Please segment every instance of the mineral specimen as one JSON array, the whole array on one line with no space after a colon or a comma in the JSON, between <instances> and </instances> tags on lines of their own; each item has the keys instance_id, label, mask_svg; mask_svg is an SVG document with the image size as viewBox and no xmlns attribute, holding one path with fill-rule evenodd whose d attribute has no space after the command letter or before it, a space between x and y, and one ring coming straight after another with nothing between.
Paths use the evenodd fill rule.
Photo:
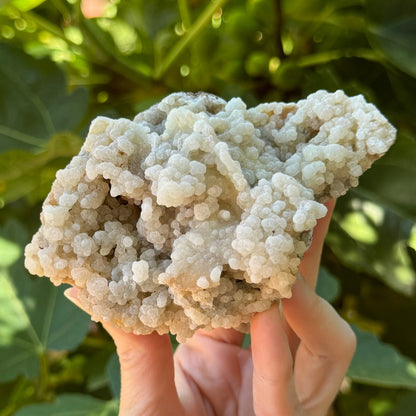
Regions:
<instances>
[{"instance_id":1,"label":"mineral specimen","mask_svg":"<svg viewBox=\"0 0 416 416\"><path fill-rule=\"evenodd\" d=\"M243 329L255 313L268 309L277 298L290 296L301 258L308 247L316 220L326 215L324 202L341 195L358 183L358 177L391 146L395 138L395 130L372 104L366 103L362 96L348 98L341 90L334 93L319 91L296 103L266 103L249 110L241 99L235 98L227 102L211 94L174 93L131 120L99 117L94 120L81 151L65 169L58 171L52 189L43 206L40 229L26 248L26 266L32 274L49 277L54 284L69 283L77 287L79 300L95 320L110 321L120 328L140 334L173 332L182 342L198 328L209 329L219 327Z\"/></svg>"}]
</instances>

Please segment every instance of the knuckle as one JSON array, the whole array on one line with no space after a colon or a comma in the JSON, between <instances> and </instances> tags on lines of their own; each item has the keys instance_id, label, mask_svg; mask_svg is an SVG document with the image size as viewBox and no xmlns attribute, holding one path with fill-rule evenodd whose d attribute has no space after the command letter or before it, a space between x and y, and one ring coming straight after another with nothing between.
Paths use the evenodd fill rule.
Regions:
<instances>
[{"instance_id":1,"label":"knuckle","mask_svg":"<svg viewBox=\"0 0 416 416\"><path fill-rule=\"evenodd\" d=\"M117 348L117 354L119 358L120 364L124 367L134 367L137 362L137 351L129 346L127 345L118 345Z\"/></svg>"},{"instance_id":2,"label":"knuckle","mask_svg":"<svg viewBox=\"0 0 416 416\"><path fill-rule=\"evenodd\" d=\"M357 340L356 336L354 332L350 326L346 321L342 320L343 327L342 336L339 343L338 356L341 360L349 363L352 359L354 355L356 348L357 344Z\"/></svg>"},{"instance_id":3,"label":"knuckle","mask_svg":"<svg viewBox=\"0 0 416 416\"><path fill-rule=\"evenodd\" d=\"M350 353L351 357L351 359L354 354L357 346L357 338L354 332L350 326L346 321L345 323L346 327L345 340L345 346L348 352Z\"/></svg>"}]
</instances>

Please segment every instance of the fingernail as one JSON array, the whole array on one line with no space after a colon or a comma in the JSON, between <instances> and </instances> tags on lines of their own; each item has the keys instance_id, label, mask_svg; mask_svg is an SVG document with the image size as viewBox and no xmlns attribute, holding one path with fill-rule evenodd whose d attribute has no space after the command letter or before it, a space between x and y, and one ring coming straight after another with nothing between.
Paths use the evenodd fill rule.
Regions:
<instances>
[{"instance_id":1,"label":"fingernail","mask_svg":"<svg viewBox=\"0 0 416 416\"><path fill-rule=\"evenodd\" d=\"M65 297L72 301L78 300L77 299L77 289L76 287L72 287L67 289L63 293Z\"/></svg>"},{"instance_id":2,"label":"fingernail","mask_svg":"<svg viewBox=\"0 0 416 416\"><path fill-rule=\"evenodd\" d=\"M263 312L264 313L266 313L274 315L280 315L280 306L281 302L280 299L273 302L273 303L269 309Z\"/></svg>"}]
</instances>

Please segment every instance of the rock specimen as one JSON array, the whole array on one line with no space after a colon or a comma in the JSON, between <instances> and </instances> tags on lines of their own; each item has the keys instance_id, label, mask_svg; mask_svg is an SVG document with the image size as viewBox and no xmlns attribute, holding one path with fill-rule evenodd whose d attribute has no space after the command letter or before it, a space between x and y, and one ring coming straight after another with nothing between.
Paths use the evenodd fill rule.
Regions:
<instances>
[{"instance_id":1,"label":"rock specimen","mask_svg":"<svg viewBox=\"0 0 416 416\"><path fill-rule=\"evenodd\" d=\"M140 334L173 332L182 342L198 328L234 327L242 330L255 313L269 308L275 299L290 296L301 258L308 247L316 220L326 215L324 202L341 195L358 183L358 177L391 146L395 138L395 130L372 104L366 103L362 96L349 98L341 90L334 93L319 91L296 103L267 103L248 110L242 99L234 98L228 102L209 94L174 93L131 120L99 117L93 121L87 138L80 152L65 169L58 171L51 191L43 205L40 228L26 249L26 266L32 274L49 277L54 284L69 283L79 288L79 299L95 320L111 321L120 328Z\"/></svg>"}]
</instances>

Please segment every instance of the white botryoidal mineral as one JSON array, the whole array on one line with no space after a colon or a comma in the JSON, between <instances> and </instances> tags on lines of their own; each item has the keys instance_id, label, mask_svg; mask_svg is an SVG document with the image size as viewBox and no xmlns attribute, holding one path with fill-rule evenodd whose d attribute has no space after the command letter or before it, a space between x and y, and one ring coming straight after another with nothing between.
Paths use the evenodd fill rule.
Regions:
<instances>
[{"instance_id":1,"label":"white botryoidal mineral","mask_svg":"<svg viewBox=\"0 0 416 416\"><path fill-rule=\"evenodd\" d=\"M391 146L395 138L395 130L372 104L366 103L362 96L349 98L341 90L334 93L319 91L296 103L267 103L248 110L242 99L234 98L228 102L209 94L174 93L132 120L100 117L94 120L81 151L65 169L58 171L52 189L43 206L40 229L26 248L26 266L32 274L49 277L54 284L69 283L77 287L80 301L96 320L110 321L120 328L140 334L173 332L181 342L199 328L233 327L241 330L255 313L268 309L277 298L290 296L301 258L310 243L313 227L327 212L323 203L339 196L358 183L358 177Z\"/></svg>"}]
</instances>

